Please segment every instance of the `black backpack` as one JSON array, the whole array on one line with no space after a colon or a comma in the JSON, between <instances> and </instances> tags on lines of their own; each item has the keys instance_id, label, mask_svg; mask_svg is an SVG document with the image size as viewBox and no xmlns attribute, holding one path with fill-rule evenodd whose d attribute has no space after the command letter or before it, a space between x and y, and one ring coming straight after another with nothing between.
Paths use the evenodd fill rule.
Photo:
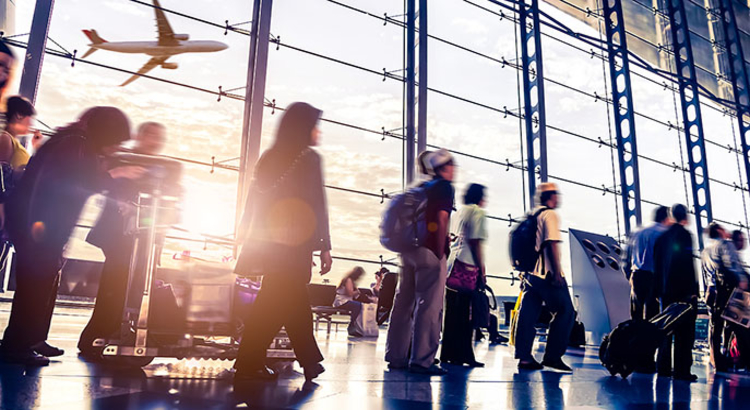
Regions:
<instances>
[{"instance_id":1,"label":"black backpack","mask_svg":"<svg viewBox=\"0 0 750 410\"><path fill-rule=\"evenodd\" d=\"M514 269L520 272L530 272L534 270L539 254L536 249L537 221L539 215L543 212L550 209L545 207L533 213L529 213L524 221L517 225L510 233L510 239L509 243L511 262Z\"/></svg>"}]
</instances>

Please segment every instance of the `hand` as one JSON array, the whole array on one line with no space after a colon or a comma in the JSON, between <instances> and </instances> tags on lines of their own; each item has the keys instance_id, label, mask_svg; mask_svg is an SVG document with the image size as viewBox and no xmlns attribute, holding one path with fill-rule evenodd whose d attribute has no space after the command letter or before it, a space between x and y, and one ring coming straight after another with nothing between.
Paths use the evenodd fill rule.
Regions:
<instances>
[{"instance_id":1,"label":"hand","mask_svg":"<svg viewBox=\"0 0 750 410\"><path fill-rule=\"evenodd\" d=\"M332 265L332 258L330 252L331 251L321 251L320 256L321 269L320 272L321 275L324 275L330 272Z\"/></svg>"},{"instance_id":2,"label":"hand","mask_svg":"<svg viewBox=\"0 0 750 410\"><path fill-rule=\"evenodd\" d=\"M31 144L33 148L35 151L39 149L43 143L43 135L40 130L35 130L32 137Z\"/></svg>"},{"instance_id":3,"label":"hand","mask_svg":"<svg viewBox=\"0 0 750 410\"><path fill-rule=\"evenodd\" d=\"M740 275L738 287L739 288L742 290L748 290L749 285L748 282L747 277L746 279L745 275Z\"/></svg>"},{"instance_id":4,"label":"hand","mask_svg":"<svg viewBox=\"0 0 750 410\"><path fill-rule=\"evenodd\" d=\"M146 168L137 166L120 166L112 169L108 171L110 175L113 179L129 179L131 180L140 178L146 174L147 170Z\"/></svg>"}]
</instances>

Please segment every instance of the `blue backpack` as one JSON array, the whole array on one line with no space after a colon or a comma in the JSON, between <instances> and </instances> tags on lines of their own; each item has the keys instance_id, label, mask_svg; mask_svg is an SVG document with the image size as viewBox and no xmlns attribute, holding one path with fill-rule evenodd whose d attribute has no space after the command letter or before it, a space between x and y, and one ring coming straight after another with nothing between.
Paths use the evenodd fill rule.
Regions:
<instances>
[{"instance_id":1,"label":"blue backpack","mask_svg":"<svg viewBox=\"0 0 750 410\"><path fill-rule=\"evenodd\" d=\"M533 272L540 253L536 250L537 220L539 215L544 211L549 210L549 208L542 208L533 213L529 213L524 221L519 224L511 231L509 244L511 260L514 270L521 272Z\"/></svg>"},{"instance_id":2,"label":"blue backpack","mask_svg":"<svg viewBox=\"0 0 750 410\"><path fill-rule=\"evenodd\" d=\"M427 237L426 211L428 199L428 191L435 183L430 181L411 188L391 199L384 213L380 227L380 242L387 249L393 252L400 253L415 249L425 244Z\"/></svg>"}]
</instances>

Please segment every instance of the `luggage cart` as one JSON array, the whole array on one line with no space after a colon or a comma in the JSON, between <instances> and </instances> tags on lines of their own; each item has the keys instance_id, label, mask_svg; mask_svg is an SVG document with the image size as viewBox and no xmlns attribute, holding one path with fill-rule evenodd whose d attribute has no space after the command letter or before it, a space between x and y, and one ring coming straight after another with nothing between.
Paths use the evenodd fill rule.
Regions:
<instances>
[{"instance_id":1,"label":"luggage cart","mask_svg":"<svg viewBox=\"0 0 750 410\"><path fill-rule=\"evenodd\" d=\"M133 254L130 263L127 293L119 335L94 340L93 346L101 351L103 360L122 365L140 367L148 365L157 357L232 360L236 359L243 327L242 310L250 306L237 306L235 286L236 277L231 270L210 268L210 264L192 264L190 268L176 273L184 277L179 281L187 284L188 296L183 298L181 307L174 296L174 288L157 282L157 268L159 241L176 221L179 212L179 183L181 164L170 159L134 154L118 154L117 159L121 164L146 167L150 171L145 183L141 185L134 205L136 210ZM283 328L269 347L267 357L270 364L293 361L295 357L288 336Z\"/></svg>"}]
</instances>

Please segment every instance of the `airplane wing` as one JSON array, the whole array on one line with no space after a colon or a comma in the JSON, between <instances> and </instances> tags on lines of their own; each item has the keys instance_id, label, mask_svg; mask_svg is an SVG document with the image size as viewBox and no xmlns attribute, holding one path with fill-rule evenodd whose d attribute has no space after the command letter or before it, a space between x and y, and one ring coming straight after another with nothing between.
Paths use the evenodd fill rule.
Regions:
<instances>
[{"instance_id":1,"label":"airplane wing","mask_svg":"<svg viewBox=\"0 0 750 410\"><path fill-rule=\"evenodd\" d=\"M125 86L129 84L137 79L142 75L147 73L156 67L164 63L170 56L164 57L153 57L134 75L124 82L121 86Z\"/></svg>"},{"instance_id":2,"label":"airplane wing","mask_svg":"<svg viewBox=\"0 0 750 410\"><path fill-rule=\"evenodd\" d=\"M153 0L156 20L158 37L158 46L176 46L180 44L174 37L174 33L158 0Z\"/></svg>"}]
</instances>

